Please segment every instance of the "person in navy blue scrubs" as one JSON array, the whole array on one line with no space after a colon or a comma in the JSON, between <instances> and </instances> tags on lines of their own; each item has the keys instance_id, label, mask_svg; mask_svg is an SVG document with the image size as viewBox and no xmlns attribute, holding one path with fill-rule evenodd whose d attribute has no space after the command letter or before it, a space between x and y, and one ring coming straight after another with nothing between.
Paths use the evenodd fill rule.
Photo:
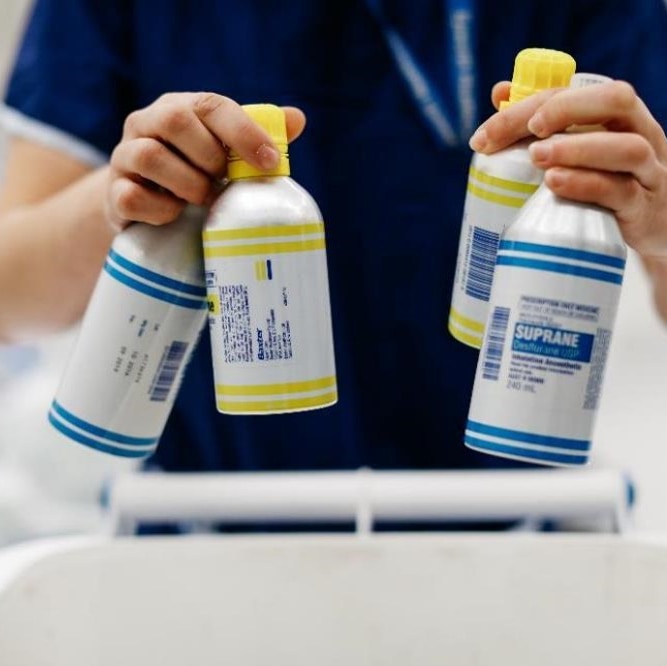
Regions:
<instances>
[{"instance_id":1,"label":"person in navy blue scrubs","mask_svg":"<svg viewBox=\"0 0 667 666\"><path fill-rule=\"evenodd\" d=\"M228 146L259 167L271 167L277 155L266 135L246 117L238 104L268 102L286 106L293 175L317 200L325 218L340 400L333 408L282 416L223 416L216 412L207 335L202 337L153 462L169 471L387 469L465 469L507 464L464 448L462 440L477 353L452 339L446 327L473 130L488 118L472 142L476 150L495 151L532 131L543 139L573 123L602 123L610 132L571 136L557 144L542 141L548 184L561 195L608 205L617 215L627 242L641 254L655 282L657 305L666 314L667 252L667 150L661 126L667 122L667 16L661 0L565 0L557 4L517 1L293 0L289 2L189 0L97 2L93 0L36 0L7 87L1 121L10 138L0 203L0 341L23 340L64 328L79 320L112 238L130 220L162 225L174 219L186 202L206 203L224 172ZM588 89L543 94L495 115L493 103L507 97L508 83L517 51L529 46L556 48L573 54L580 69L622 80Z\"/></svg>"}]
</instances>

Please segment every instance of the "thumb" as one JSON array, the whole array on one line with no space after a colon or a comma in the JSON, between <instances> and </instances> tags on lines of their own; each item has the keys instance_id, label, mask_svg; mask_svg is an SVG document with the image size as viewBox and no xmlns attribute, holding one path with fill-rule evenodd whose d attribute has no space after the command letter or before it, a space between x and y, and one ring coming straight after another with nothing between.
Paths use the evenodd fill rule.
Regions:
<instances>
[{"instance_id":1,"label":"thumb","mask_svg":"<svg viewBox=\"0 0 667 666\"><path fill-rule=\"evenodd\" d=\"M288 142L291 142L300 136L304 129L306 124L306 116L299 108L286 106L287 107L282 107L285 114L285 118Z\"/></svg>"}]
</instances>

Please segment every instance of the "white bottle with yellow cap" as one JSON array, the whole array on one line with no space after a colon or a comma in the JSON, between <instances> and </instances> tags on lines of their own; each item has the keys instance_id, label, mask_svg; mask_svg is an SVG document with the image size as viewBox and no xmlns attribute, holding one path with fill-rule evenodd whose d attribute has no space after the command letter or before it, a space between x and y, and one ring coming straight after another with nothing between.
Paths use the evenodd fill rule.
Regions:
<instances>
[{"instance_id":1,"label":"white bottle with yellow cap","mask_svg":"<svg viewBox=\"0 0 667 666\"><path fill-rule=\"evenodd\" d=\"M247 114L267 131L281 153L280 165L270 172L261 172L231 152L228 165L229 183L212 208L203 233L206 283L209 307L209 319L217 409L225 414L265 414L301 411L329 406L337 402L337 391L323 221L319 208L311 196L290 177L284 112L278 107L266 104L243 106Z\"/></svg>"},{"instance_id":2,"label":"white bottle with yellow cap","mask_svg":"<svg viewBox=\"0 0 667 666\"><path fill-rule=\"evenodd\" d=\"M562 199L542 183L500 240L483 346L480 352L464 440L468 447L494 455L553 466L576 466L588 463L593 433L621 290L627 250L613 213L595 205ZM573 87L581 87L605 81L603 77L588 74L574 82ZM568 128L574 132L604 130L601 126Z\"/></svg>"},{"instance_id":3,"label":"white bottle with yellow cap","mask_svg":"<svg viewBox=\"0 0 667 666\"><path fill-rule=\"evenodd\" d=\"M543 180L543 172L532 164L528 151L531 139L527 139L490 155L475 153L470 167L448 325L451 334L458 340L475 348L481 347L494 271L498 242L503 231L514 219L523 205ZM566 53L549 49L527 48L518 53L515 62L509 100L501 104L501 108L519 101L544 89L568 86L575 69L575 60Z\"/></svg>"}]
</instances>

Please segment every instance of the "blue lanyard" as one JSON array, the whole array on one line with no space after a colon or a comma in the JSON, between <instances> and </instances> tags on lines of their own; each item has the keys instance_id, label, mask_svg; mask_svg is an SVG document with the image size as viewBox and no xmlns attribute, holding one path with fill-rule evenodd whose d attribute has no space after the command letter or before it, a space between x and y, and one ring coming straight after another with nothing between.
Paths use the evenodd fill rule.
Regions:
<instances>
[{"instance_id":1,"label":"blue lanyard","mask_svg":"<svg viewBox=\"0 0 667 666\"><path fill-rule=\"evenodd\" d=\"M383 9L383 0L366 0L366 4L382 29L383 35L396 65L420 114L438 141L448 147L466 144L477 125L477 105L476 101L477 73L476 59L474 50L475 16L473 9L473 0L446 0L446 14L445 39L449 45L450 84L454 87L457 104L456 113L447 105L438 88L430 79L426 70L418 61L402 36L389 22ZM453 118L458 118L458 123L454 122Z\"/></svg>"}]
</instances>

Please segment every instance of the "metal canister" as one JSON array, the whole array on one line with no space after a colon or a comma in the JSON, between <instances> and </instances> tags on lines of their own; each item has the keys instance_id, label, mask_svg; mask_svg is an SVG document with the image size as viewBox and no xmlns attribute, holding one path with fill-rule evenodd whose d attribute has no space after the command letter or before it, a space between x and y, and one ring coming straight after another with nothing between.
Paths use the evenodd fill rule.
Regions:
<instances>
[{"instance_id":1,"label":"metal canister","mask_svg":"<svg viewBox=\"0 0 667 666\"><path fill-rule=\"evenodd\" d=\"M217 409L225 414L266 414L302 411L333 405L337 400L337 389L323 219L317 204L307 191L290 177L284 114L276 105L245 105L246 112L267 131L281 152L280 164L270 173L259 171L232 153L228 165L229 182L212 208L203 233L205 269Z\"/></svg>"}]
</instances>

